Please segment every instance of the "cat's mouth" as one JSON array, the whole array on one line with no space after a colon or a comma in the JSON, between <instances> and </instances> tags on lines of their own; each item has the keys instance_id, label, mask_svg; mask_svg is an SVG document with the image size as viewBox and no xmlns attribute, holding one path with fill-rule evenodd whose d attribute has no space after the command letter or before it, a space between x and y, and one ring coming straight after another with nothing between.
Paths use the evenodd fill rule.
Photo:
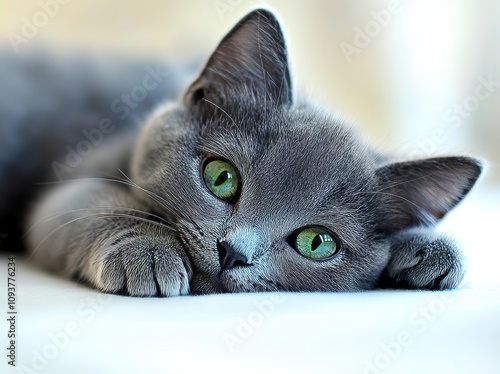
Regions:
<instances>
[{"instance_id":1,"label":"cat's mouth","mask_svg":"<svg viewBox=\"0 0 500 374\"><path fill-rule=\"evenodd\" d=\"M236 269L232 269L222 272L219 277L218 274L210 273L196 272L194 275L190 285L191 293L201 295L205 294L222 293L248 292L250 291L249 286L248 275L242 273L242 269L238 268Z\"/></svg>"},{"instance_id":2,"label":"cat's mouth","mask_svg":"<svg viewBox=\"0 0 500 374\"><path fill-rule=\"evenodd\" d=\"M248 292L253 290L247 268L245 267L236 267L238 268L228 269L220 272L217 277L214 285L219 293L224 293Z\"/></svg>"}]
</instances>

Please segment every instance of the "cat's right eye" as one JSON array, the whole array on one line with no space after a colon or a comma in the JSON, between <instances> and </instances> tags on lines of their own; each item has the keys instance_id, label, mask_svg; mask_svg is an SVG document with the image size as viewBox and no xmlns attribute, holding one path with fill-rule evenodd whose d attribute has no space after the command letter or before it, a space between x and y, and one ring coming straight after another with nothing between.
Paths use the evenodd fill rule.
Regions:
<instances>
[{"instance_id":1,"label":"cat's right eye","mask_svg":"<svg viewBox=\"0 0 500 374\"><path fill-rule=\"evenodd\" d=\"M339 241L331 231L325 228L317 226L308 226L310 227L305 227L297 231L288 238L287 241L292 247L305 257L317 260L322 260L330 258L340 251L341 247Z\"/></svg>"},{"instance_id":2,"label":"cat's right eye","mask_svg":"<svg viewBox=\"0 0 500 374\"><path fill-rule=\"evenodd\" d=\"M240 183L238 174L235 168L231 164L226 161L218 159L212 159L205 162L203 169L203 178L206 185L213 194L220 199L230 202L236 198L239 192Z\"/></svg>"}]
</instances>

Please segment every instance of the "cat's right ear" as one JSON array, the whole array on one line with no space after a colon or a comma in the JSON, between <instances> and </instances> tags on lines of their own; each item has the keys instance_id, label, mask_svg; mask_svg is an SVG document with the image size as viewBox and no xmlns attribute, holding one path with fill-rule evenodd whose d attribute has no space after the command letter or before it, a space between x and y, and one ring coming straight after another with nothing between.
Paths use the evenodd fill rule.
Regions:
<instances>
[{"instance_id":1,"label":"cat's right ear","mask_svg":"<svg viewBox=\"0 0 500 374\"><path fill-rule=\"evenodd\" d=\"M384 208L384 219L380 221L381 228L385 231L393 233L408 228L420 226L433 226L464 198L474 185L482 172L483 166L480 160L467 157L441 157L414 161L389 164L378 169L376 173L379 183L379 192Z\"/></svg>"},{"instance_id":2,"label":"cat's right ear","mask_svg":"<svg viewBox=\"0 0 500 374\"><path fill-rule=\"evenodd\" d=\"M243 103L258 107L270 104L279 105L290 105L292 101L292 87L285 42L279 22L273 14L266 10L259 9L252 12L245 17L225 36L209 59L200 76L189 88L184 98L184 102L189 105L200 106L213 109L215 105L226 109L232 105Z\"/></svg>"}]
</instances>

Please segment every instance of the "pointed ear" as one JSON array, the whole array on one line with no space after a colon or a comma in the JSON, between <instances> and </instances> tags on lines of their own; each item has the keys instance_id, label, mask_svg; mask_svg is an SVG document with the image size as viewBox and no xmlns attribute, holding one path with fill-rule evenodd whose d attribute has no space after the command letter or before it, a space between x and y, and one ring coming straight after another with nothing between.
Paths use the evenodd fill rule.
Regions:
<instances>
[{"instance_id":1,"label":"pointed ear","mask_svg":"<svg viewBox=\"0 0 500 374\"><path fill-rule=\"evenodd\" d=\"M206 99L220 106L225 106L242 102L263 105L271 100L274 104L288 105L292 104L292 94L291 81L287 58L287 52L283 35L279 23L273 14L265 10L255 10L242 19L225 37L211 56L198 79L189 88L184 99L186 104L195 105L206 105Z\"/></svg>"},{"instance_id":2,"label":"pointed ear","mask_svg":"<svg viewBox=\"0 0 500 374\"><path fill-rule=\"evenodd\" d=\"M482 172L482 163L476 159L464 157L446 157L391 164L380 168L376 172L379 182L379 191L384 204L384 218L381 224L383 230L393 232L415 226L431 226L437 223L450 210L460 202L471 189Z\"/></svg>"}]
</instances>

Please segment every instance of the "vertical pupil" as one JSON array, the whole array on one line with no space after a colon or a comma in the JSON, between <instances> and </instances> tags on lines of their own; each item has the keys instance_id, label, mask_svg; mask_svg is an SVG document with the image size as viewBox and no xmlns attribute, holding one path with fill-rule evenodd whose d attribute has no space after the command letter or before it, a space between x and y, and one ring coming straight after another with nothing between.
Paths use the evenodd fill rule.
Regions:
<instances>
[{"instance_id":1,"label":"vertical pupil","mask_svg":"<svg viewBox=\"0 0 500 374\"><path fill-rule=\"evenodd\" d=\"M226 182L226 181L232 177L229 171L222 171L224 172L220 173L214 183L214 186L219 186Z\"/></svg>"},{"instance_id":2,"label":"vertical pupil","mask_svg":"<svg viewBox=\"0 0 500 374\"><path fill-rule=\"evenodd\" d=\"M323 241L320 234L316 235L311 244L311 251L315 251L323 242Z\"/></svg>"}]
</instances>

